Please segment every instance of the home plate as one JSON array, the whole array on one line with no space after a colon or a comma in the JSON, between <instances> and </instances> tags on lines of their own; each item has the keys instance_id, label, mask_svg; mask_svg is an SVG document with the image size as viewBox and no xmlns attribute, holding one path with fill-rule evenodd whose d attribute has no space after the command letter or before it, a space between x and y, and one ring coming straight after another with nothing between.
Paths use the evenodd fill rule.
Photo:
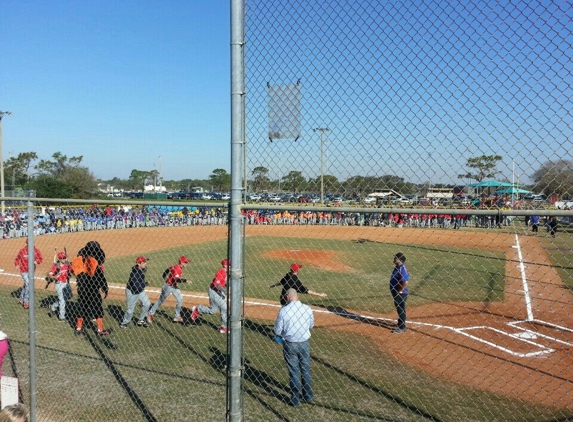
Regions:
<instances>
[{"instance_id":1,"label":"home plate","mask_svg":"<svg viewBox=\"0 0 573 422\"><path fill-rule=\"evenodd\" d=\"M525 331L514 335L517 337L523 339L536 339L537 337L538 336L534 333L530 331Z\"/></svg>"}]
</instances>

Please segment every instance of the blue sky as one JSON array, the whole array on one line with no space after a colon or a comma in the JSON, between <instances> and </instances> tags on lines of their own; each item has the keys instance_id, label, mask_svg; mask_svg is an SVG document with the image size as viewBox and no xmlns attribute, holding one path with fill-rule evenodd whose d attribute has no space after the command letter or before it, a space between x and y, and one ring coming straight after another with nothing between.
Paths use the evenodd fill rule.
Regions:
<instances>
[{"instance_id":1,"label":"blue sky","mask_svg":"<svg viewBox=\"0 0 573 422\"><path fill-rule=\"evenodd\" d=\"M450 0L352 1L267 0L246 2L247 173L258 165L268 167L272 179L297 169L310 179L320 175L319 135L313 128L329 127L324 137L325 173L344 179L356 175L380 176L392 173L415 183L467 183L457 177L466 171L466 159L483 154L503 156L500 178L512 179L512 169L526 184L535 170L548 160L573 157L573 0ZM56 2L3 0L0 18L0 109L15 113L3 120L4 154L34 151L43 159L58 151L69 156L84 155L84 162L99 179L127 178L132 170L160 170L165 180L207 178L216 167L230 171L230 16L228 0L177 0L161 2L60 1ZM268 85L292 84L301 81L301 136L295 144L293 140L268 141Z\"/></svg>"},{"instance_id":2,"label":"blue sky","mask_svg":"<svg viewBox=\"0 0 573 422\"><path fill-rule=\"evenodd\" d=\"M205 178L216 168L230 169L230 79L229 2L204 0L156 2L126 1L113 2L79 1L25 1L3 0L0 16L0 111L13 111L13 116L3 118L4 157L33 150L42 158L49 158L57 150L68 156L84 156L83 162L99 178L128 177L132 169L147 170L161 167L164 179Z\"/></svg>"}]
</instances>

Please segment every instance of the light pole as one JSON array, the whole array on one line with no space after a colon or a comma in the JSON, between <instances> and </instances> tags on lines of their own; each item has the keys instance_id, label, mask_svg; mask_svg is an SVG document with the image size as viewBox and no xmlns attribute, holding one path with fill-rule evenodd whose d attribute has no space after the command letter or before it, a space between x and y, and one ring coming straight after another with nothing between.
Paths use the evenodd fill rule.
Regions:
<instances>
[{"instance_id":1,"label":"light pole","mask_svg":"<svg viewBox=\"0 0 573 422\"><path fill-rule=\"evenodd\" d=\"M0 111L0 196L2 197L1 206L1 215L4 216L5 214L5 203L3 199L5 195L4 172L3 154L2 129L2 118L6 115L11 117L12 113L8 111Z\"/></svg>"},{"instance_id":2,"label":"light pole","mask_svg":"<svg viewBox=\"0 0 573 422\"><path fill-rule=\"evenodd\" d=\"M321 159L320 157L321 166L320 164L321 170L320 168L321 176L321 194L320 198L321 200L321 204L324 204L324 182L323 177L324 179L323 147L323 133L329 131L329 128L316 128L312 130L315 132L320 132L320 151Z\"/></svg>"}]
</instances>

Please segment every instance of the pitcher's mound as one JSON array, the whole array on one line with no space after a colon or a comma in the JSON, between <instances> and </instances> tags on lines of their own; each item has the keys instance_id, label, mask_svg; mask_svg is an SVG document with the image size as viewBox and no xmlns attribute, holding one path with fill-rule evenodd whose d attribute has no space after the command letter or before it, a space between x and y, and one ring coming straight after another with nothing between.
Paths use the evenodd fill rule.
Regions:
<instances>
[{"instance_id":1,"label":"pitcher's mound","mask_svg":"<svg viewBox=\"0 0 573 422\"><path fill-rule=\"evenodd\" d=\"M265 254L266 257L272 258L287 259L293 262L305 265L311 265L319 267L325 270L334 271L342 271L349 272L354 271L352 267L342 264L337 257L337 253L332 251L316 250L303 249L299 250L277 250L271 251Z\"/></svg>"}]
</instances>

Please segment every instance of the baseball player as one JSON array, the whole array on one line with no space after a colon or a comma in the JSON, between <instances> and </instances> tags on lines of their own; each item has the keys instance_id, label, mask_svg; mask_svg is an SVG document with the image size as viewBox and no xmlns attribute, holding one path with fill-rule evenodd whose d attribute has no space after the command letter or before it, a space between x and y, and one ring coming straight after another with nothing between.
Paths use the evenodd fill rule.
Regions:
<instances>
[{"instance_id":1,"label":"baseball player","mask_svg":"<svg viewBox=\"0 0 573 422\"><path fill-rule=\"evenodd\" d=\"M28 245L26 239L26 243L25 247L20 250L17 255L14 262L17 271L19 271L24 282L19 298L19 302L25 309L29 309L29 284L28 273L29 269L28 262ZM43 258L40 250L34 247L34 264L37 265L41 264L43 262Z\"/></svg>"},{"instance_id":2,"label":"baseball player","mask_svg":"<svg viewBox=\"0 0 573 422\"><path fill-rule=\"evenodd\" d=\"M282 285L282 289L280 297L280 302L282 306L286 306L289 302L287 296L287 291L291 288L295 289L297 293L307 294L320 297L327 297L326 293L321 293L311 290L304 286L298 277L298 273L303 266L302 264L293 263L290 267L290 271L278 282L270 286L271 289L277 286Z\"/></svg>"},{"instance_id":3,"label":"baseball player","mask_svg":"<svg viewBox=\"0 0 573 422\"><path fill-rule=\"evenodd\" d=\"M209 307L202 305L192 307L192 312L191 319L195 322L199 314L214 314L218 311L220 311L221 317L221 325L219 331L224 334L229 333L230 329L227 326L227 302L226 297L227 289L226 285L230 263L229 259L223 259L221 263L222 267L217 272L208 290L208 294L210 303Z\"/></svg>"},{"instance_id":4,"label":"baseball player","mask_svg":"<svg viewBox=\"0 0 573 422\"><path fill-rule=\"evenodd\" d=\"M408 290L409 274L407 269L405 266L406 257L402 252L397 252L393 259L394 267L390 280L390 291L393 297L395 306L398 314L398 321L397 328L391 331L396 334L401 334L406 332L406 303L408 296Z\"/></svg>"},{"instance_id":5,"label":"baseball player","mask_svg":"<svg viewBox=\"0 0 573 422\"><path fill-rule=\"evenodd\" d=\"M145 274L147 270L147 264L148 258L141 256L135 259L136 265L133 266L126 287L126 295L127 309L120 327L123 328L127 328L132 319L133 313L137 302L140 301L142 305L142 309L136 326L145 327L149 327L149 322L144 320L151 306L151 303L145 291L145 288L149 283L145 281Z\"/></svg>"},{"instance_id":6,"label":"baseball player","mask_svg":"<svg viewBox=\"0 0 573 422\"><path fill-rule=\"evenodd\" d=\"M163 274L165 281L158 301L153 306L149 312L149 322L151 323L157 310L162 303L166 300L169 295L173 294L177 302L173 322L184 323L183 319L180 314L183 300L183 297L179 288L178 284L187 282L188 280L181 277L183 270L191 261L185 256L181 256L178 261L178 264L168 268Z\"/></svg>"},{"instance_id":7,"label":"baseball player","mask_svg":"<svg viewBox=\"0 0 573 422\"><path fill-rule=\"evenodd\" d=\"M55 289L57 294L58 300L51 305L48 315L50 317L56 315L56 311L59 307L59 315L58 317L59 321L65 322L66 320L65 315L66 303L73 295L69 280L71 273L71 265L67 260L67 256L65 252L59 252L56 256L56 261L52 267L46 278L47 283L45 289L48 287L51 282L55 282Z\"/></svg>"}]
</instances>

